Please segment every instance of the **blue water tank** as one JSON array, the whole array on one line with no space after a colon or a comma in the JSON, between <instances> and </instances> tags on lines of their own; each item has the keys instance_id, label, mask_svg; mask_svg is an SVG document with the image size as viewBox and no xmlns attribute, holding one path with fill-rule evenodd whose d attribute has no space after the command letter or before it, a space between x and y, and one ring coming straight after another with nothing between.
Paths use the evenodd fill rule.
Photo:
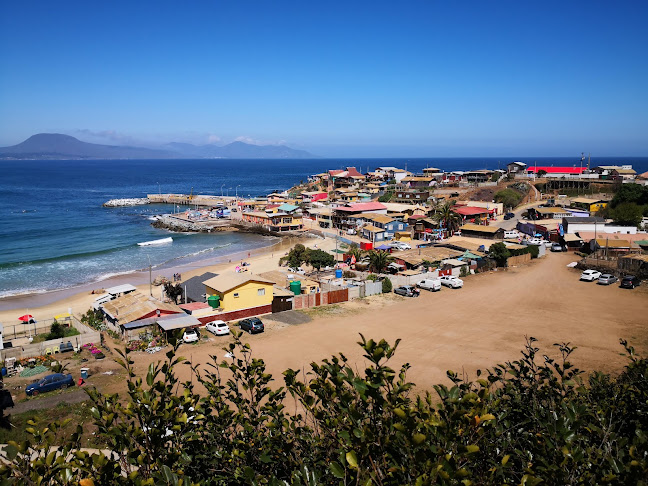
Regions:
<instances>
[{"instance_id":1,"label":"blue water tank","mask_svg":"<svg viewBox=\"0 0 648 486\"><path fill-rule=\"evenodd\" d=\"M335 274L336 278L342 278L343 273L342 270L343 269L336 269Z\"/></svg>"}]
</instances>

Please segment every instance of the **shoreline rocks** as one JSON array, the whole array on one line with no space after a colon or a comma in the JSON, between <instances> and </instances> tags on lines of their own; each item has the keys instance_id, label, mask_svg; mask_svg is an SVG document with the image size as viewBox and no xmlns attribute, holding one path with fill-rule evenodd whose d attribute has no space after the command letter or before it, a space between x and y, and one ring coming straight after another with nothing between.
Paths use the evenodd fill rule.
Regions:
<instances>
[{"instance_id":1,"label":"shoreline rocks","mask_svg":"<svg viewBox=\"0 0 648 486\"><path fill-rule=\"evenodd\" d=\"M140 205L150 204L149 198L123 198L121 199L112 199L106 202L101 206L105 207L124 207Z\"/></svg>"}]
</instances>

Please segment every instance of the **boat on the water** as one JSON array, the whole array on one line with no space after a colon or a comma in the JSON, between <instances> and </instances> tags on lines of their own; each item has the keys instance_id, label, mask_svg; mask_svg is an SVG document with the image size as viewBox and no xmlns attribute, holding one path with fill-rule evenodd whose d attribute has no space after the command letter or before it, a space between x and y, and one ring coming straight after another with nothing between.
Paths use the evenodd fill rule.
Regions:
<instances>
[{"instance_id":1,"label":"boat on the water","mask_svg":"<svg viewBox=\"0 0 648 486\"><path fill-rule=\"evenodd\" d=\"M169 237L165 238L154 240L143 242L139 242L138 245L141 246L159 245L162 244L170 243L174 240L173 239L172 237Z\"/></svg>"}]
</instances>

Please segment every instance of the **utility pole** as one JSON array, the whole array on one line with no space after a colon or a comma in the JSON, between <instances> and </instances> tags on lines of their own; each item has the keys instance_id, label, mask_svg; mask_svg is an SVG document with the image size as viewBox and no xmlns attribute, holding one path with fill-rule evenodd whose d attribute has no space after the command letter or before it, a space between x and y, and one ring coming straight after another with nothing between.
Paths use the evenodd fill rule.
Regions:
<instances>
[{"instance_id":1,"label":"utility pole","mask_svg":"<svg viewBox=\"0 0 648 486\"><path fill-rule=\"evenodd\" d=\"M152 298L152 267L149 254L147 256L149 263L149 285L150 295Z\"/></svg>"}]
</instances>

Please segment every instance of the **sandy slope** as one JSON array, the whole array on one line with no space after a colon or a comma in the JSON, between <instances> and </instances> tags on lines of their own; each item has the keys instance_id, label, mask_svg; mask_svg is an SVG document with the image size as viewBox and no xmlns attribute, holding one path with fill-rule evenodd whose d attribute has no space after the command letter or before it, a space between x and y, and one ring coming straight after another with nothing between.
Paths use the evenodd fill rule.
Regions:
<instances>
[{"instance_id":1,"label":"sandy slope","mask_svg":"<svg viewBox=\"0 0 648 486\"><path fill-rule=\"evenodd\" d=\"M402 340L392 367L408 361L413 366L408 375L421 389L430 389L434 384L446 381L445 370L465 371L470 378L475 378L475 369L490 367L497 363L518 358L526 335L538 338L543 353L555 355L552 343L569 341L578 348L572 359L581 369L617 371L626 363L618 342L621 337L629 338L642 352L648 350L648 289L644 287L632 290L579 282L579 271L565 267L574 257L566 254L551 254L524 267L468 277L462 290L445 289L436 293L425 292L416 300L393 295L379 296L343 304L330 312L322 311L309 323L293 326L265 321L269 324L266 334L243 337L252 344L255 356L266 359L269 370L282 383L281 372L287 368L307 370L309 363L341 351L359 366L363 366L360 349L356 344L360 333L375 339ZM181 346L181 354L198 363L207 363L211 354L223 355L221 348L229 339L211 337L209 343ZM162 358L162 354L151 356L139 353L133 355L138 369L144 371L149 362ZM180 374L185 379L191 377L188 368L180 367Z\"/></svg>"}]
</instances>

